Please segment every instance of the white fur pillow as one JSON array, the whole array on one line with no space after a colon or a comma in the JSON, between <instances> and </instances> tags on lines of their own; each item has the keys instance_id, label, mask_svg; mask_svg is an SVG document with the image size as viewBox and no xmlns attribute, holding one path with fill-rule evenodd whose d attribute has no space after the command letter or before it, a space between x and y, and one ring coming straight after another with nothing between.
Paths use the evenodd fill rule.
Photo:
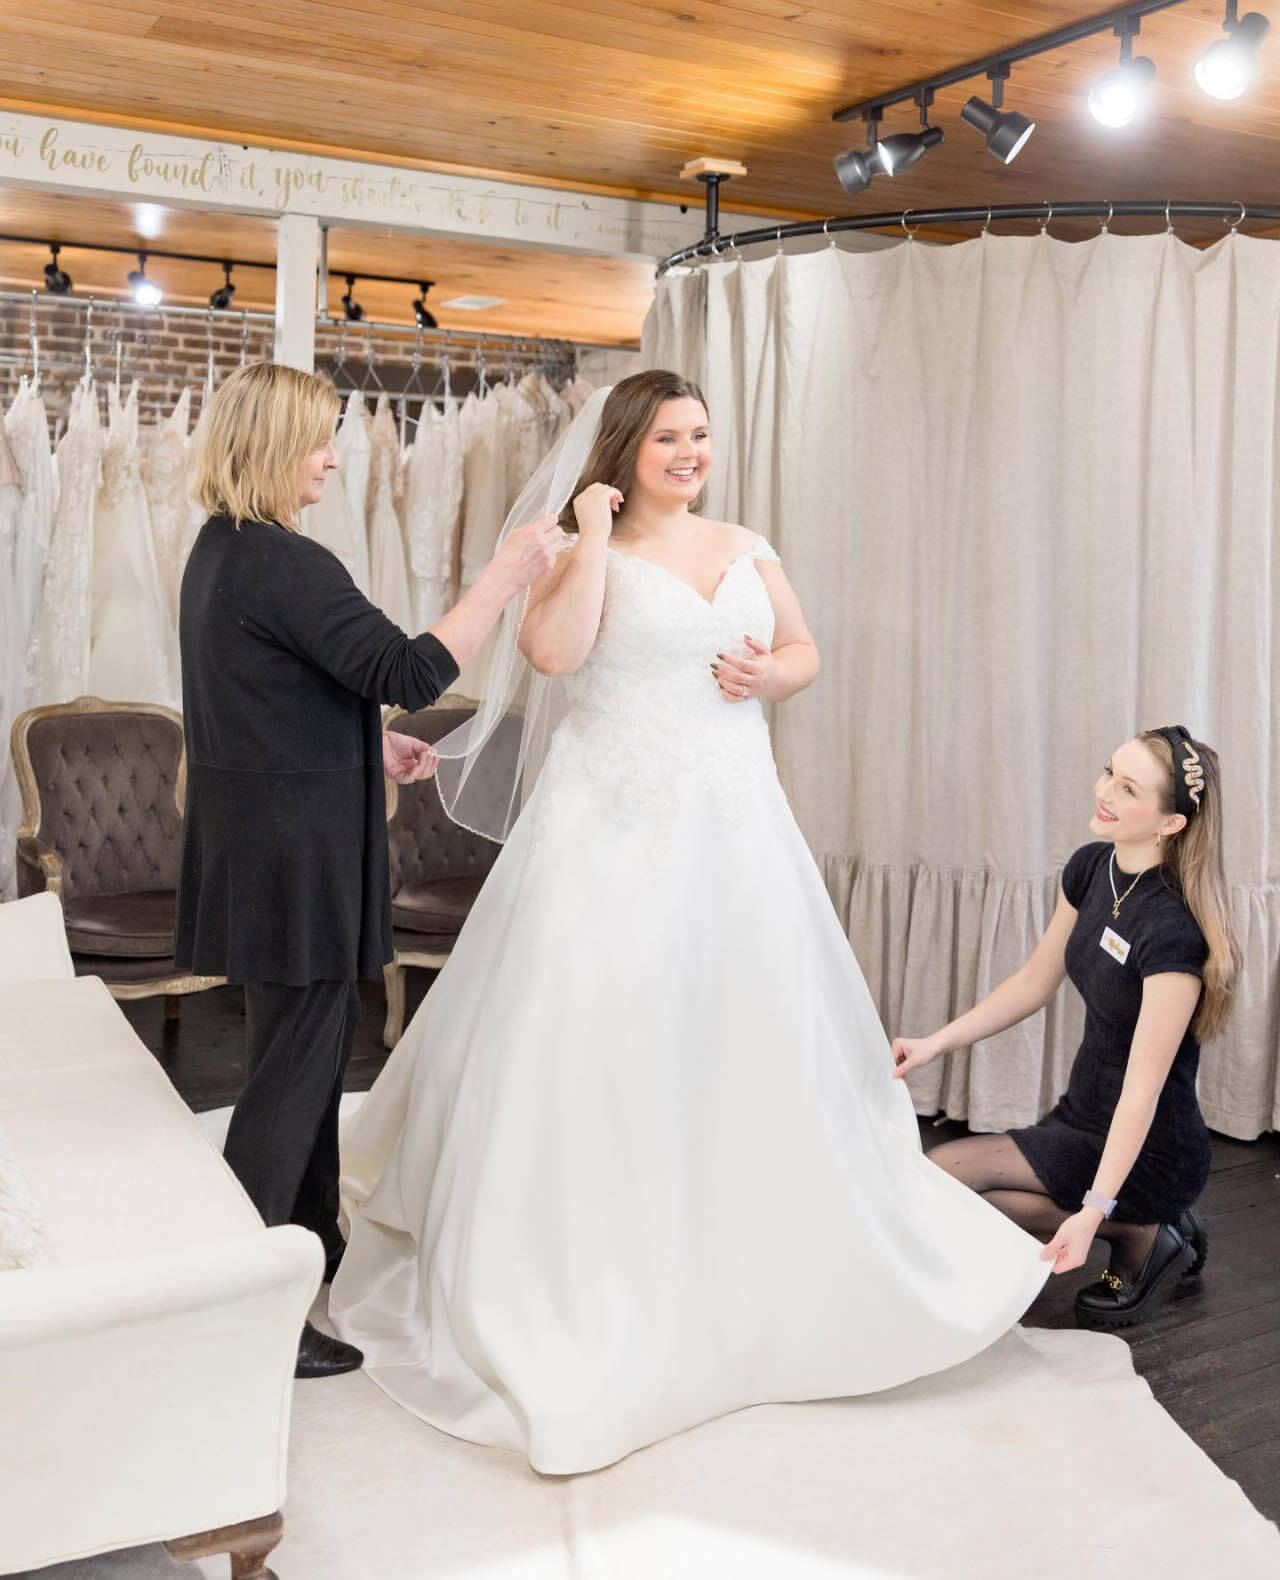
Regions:
<instances>
[{"instance_id":1,"label":"white fur pillow","mask_svg":"<svg viewBox=\"0 0 1280 1580\"><path fill-rule=\"evenodd\" d=\"M0 1131L0 1272L28 1268L38 1259L43 1232L43 1224L39 1208L18 1166L18 1162L4 1136Z\"/></svg>"}]
</instances>

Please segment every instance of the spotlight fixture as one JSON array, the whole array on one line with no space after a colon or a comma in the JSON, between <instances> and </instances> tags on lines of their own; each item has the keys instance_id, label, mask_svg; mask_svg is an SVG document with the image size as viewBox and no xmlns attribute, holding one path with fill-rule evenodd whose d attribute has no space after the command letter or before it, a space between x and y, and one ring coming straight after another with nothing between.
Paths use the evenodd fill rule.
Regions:
<instances>
[{"instance_id":1,"label":"spotlight fixture","mask_svg":"<svg viewBox=\"0 0 1280 1580\"><path fill-rule=\"evenodd\" d=\"M916 99L920 114L921 128L918 132L896 134L880 140L878 147L878 163L890 177L895 177L914 164L929 150L945 141L943 129L929 125L928 112L934 97L934 90L925 88L917 92Z\"/></svg>"},{"instance_id":2,"label":"spotlight fixture","mask_svg":"<svg viewBox=\"0 0 1280 1580\"><path fill-rule=\"evenodd\" d=\"M849 149L836 156L833 162L838 179L846 192L852 195L864 190L876 175L888 173L880 158L880 145L877 139L878 114L865 117L867 133L867 147L863 150Z\"/></svg>"},{"instance_id":3,"label":"spotlight fixture","mask_svg":"<svg viewBox=\"0 0 1280 1580\"><path fill-rule=\"evenodd\" d=\"M985 137L988 151L1006 165L1011 164L1031 137L1036 123L1016 111L1003 111L1003 85L1011 70L1006 63L1000 63L988 72L992 87L990 103L977 95L970 98L961 111L961 118Z\"/></svg>"},{"instance_id":4,"label":"spotlight fixture","mask_svg":"<svg viewBox=\"0 0 1280 1580\"><path fill-rule=\"evenodd\" d=\"M1112 128L1121 128L1131 124L1143 108L1156 72L1155 64L1147 57L1132 58L1132 39L1139 32L1140 18L1130 15L1116 24L1115 31L1121 41L1120 64L1097 80L1089 92L1088 105L1091 113L1102 125Z\"/></svg>"},{"instance_id":5,"label":"spotlight fixture","mask_svg":"<svg viewBox=\"0 0 1280 1580\"><path fill-rule=\"evenodd\" d=\"M159 305L163 300L163 291L157 283L147 277L145 271L146 253L141 251L138 255L139 269L128 272L127 279L134 300L141 308L152 308Z\"/></svg>"},{"instance_id":6,"label":"spotlight fixture","mask_svg":"<svg viewBox=\"0 0 1280 1580\"><path fill-rule=\"evenodd\" d=\"M364 309L354 298L354 288L356 281L356 276L352 274L346 275L347 292L341 298L346 321L357 322L364 319Z\"/></svg>"},{"instance_id":7,"label":"spotlight fixture","mask_svg":"<svg viewBox=\"0 0 1280 1580\"><path fill-rule=\"evenodd\" d=\"M879 160L885 171L891 177L895 177L918 161L926 152L944 141L944 133L941 127L924 125L919 132L893 135L879 143Z\"/></svg>"},{"instance_id":8,"label":"spotlight fixture","mask_svg":"<svg viewBox=\"0 0 1280 1580\"><path fill-rule=\"evenodd\" d=\"M224 261L223 266L225 277L225 281L223 285L212 292L209 298L209 308L218 311L226 311L231 308L236 288L231 278L232 264Z\"/></svg>"},{"instance_id":9,"label":"spotlight fixture","mask_svg":"<svg viewBox=\"0 0 1280 1580\"><path fill-rule=\"evenodd\" d=\"M412 307L418 328L426 330L432 330L438 327L437 319L426 306L425 298L435 282L428 281L420 284L420 297L413 300Z\"/></svg>"},{"instance_id":10,"label":"spotlight fixture","mask_svg":"<svg viewBox=\"0 0 1280 1580\"><path fill-rule=\"evenodd\" d=\"M72 290L71 276L59 267L58 260L60 244L50 243L51 260L44 268L45 289L48 293L58 295L66 294Z\"/></svg>"},{"instance_id":11,"label":"spotlight fixture","mask_svg":"<svg viewBox=\"0 0 1280 1580\"><path fill-rule=\"evenodd\" d=\"M1269 20L1255 11L1238 18L1236 0L1229 0L1223 26L1229 37L1212 42L1197 60L1194 70L1196 82L1210 96L1222 100L1232 100L1241 96L1252 82L1257 70L1256 52L1269 30Z\"/></svg>"}]
</instances>

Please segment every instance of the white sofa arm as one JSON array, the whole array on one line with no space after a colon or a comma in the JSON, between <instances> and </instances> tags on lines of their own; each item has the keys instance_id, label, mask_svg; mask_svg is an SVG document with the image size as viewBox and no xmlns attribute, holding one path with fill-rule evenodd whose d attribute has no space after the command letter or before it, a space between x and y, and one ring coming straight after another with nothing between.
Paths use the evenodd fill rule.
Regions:
<instances>
[{"instance_id":1,"label":"white sofa arm","mask_svg":"<svg viewBox=\"0 0 1280 1580\"><path fill-rule=\"evenodd\" d=\"M104 1264L38 1267L0 1275L0 1574L121 1547L180 1537L273 1513L283 1504L292 1383L299 1333L320 1282L324 1255L316 1235L285 1225L196 1250Z\"/></svg>"},{"instance_id":2,"label":"white sofa arm","mask_svg":"<svg viewBox=\"0 0 1280 1580\"><path fill-rule=\"evenodd\" d=\"M0 981L47 980L69 979L74 977L74 969L66 937L62 904L56 894L46 892L0 904Z\"/></svg>"}]
</instances>

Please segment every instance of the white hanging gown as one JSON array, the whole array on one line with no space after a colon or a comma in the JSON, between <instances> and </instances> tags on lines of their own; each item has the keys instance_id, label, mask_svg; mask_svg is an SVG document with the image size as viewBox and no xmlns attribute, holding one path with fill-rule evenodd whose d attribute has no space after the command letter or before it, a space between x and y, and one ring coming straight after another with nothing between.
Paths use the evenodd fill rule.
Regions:
<instances>
[{"instance_id":1,"label":"white hanging gown","mask_svg":"<svg viewBox=\"0 0 1280 1580\"><path fill-rule=\"evenodd\" d=\"M0 632L0 747L5 753L0 765L0 894L10 895L14 888L15 838L21 815L21 799L8 745L12 721L35 700L32 689L31 651L38 623L56 496L55 477L46 407L36 389L24 378L3 424L7 456L2 475L18 474L15 502L13 486L0 488L0 519L0 533L9 532L9 552L0 549L0 572L11 579L7 597L0 605L0 616L6 622Z\"/></svg>"},{"instance_id":2,"label":"white hanging gown","mask_svg":"<svg viewBox=\"0 0 1280 1580\"><path fill-rule=\"evenodd\" d=\"M73 700L90 691L90 663L95 511L99 485L103 439L94 385L82 381L73 392L70 417L56 451L57 497L33 658L32 700L39 705Z\"/></svg>"},{"instance_id":3,"label":"white hanging gown","mask_svg":"<svg viewBox=\"0 0 1280 1580\"><path fill-rule=\"evenodd\" d=\"M23 500L23 477L8 441L5 425L0 419L0 733L0 739L7 741L13 720L24 708L26 693L25 653L20 638L21 612L18 581L18 521ZM14 897L14 846L21 813L20 798L10 755L6 752L0 764L0 900Z\"/></svg>"},{"instance_id":4,"label":"white hanging gown","mask_svg":"<svg viewBox=\"0 0 1280 1580\"><path fill-rule=\"evenodd\" d=\"M429 404L424 404L416 435L407 459L405 489L405 531L411 581L412 631L427 630L449 607L453 584L453 568L463 496L462 434L458 407L451 405L442 414Z\"/></svg>"},{"instance_id":5,"label":"white hanging gown","mask_svg":"<svg viewBox=\"0 0 1280 1580\"><path fill-rule=\"evenodd\" d=\"M537 783L433 988L342 1138L342 1201L351 1240L329 1298L336 1331L365 1350L368 1375L401 1405L456 1436L521 1452L543 1473L586 1472L697 1423L749 1404L871 1393L956 1364L990 1344L1021 1316L1048 1274L1039 1244L923 1157L909 1094L891 1075L891 1054L863 978L777 779L761 704L725 702L708 667L723 644L772 637L773 610L754 560L775 557L762 540L731 565L710 602L666 569L610 551L602 627L589 659L569 681L571 703Z\"/></svg>"},{"instance_id":6,"label":"white hanging gown","mask_svg":"<svg viewBox=\"0 0 1280 1580\"><path fill-rule=\"evenodd\" d=\"M148 433L141 460L141 477L147 503L156 559L170 622L177 625L181 577L192 541L190 531L192 504L188 490L189 430L191 389L183 389L171 415Z\"/></svg>"},{"instance_id":7,"label":"white hanging gown","mask_svg":"<svg viewBox=\"0 0 1280 1580\"><path fill-rule=\"evenodd\" d=\"M408 571L406 566L403 537L396 497L396 487L399 458L399 439L388 396L384 393L379 398L370 434L371 442L367 511L370 572L370 598L401 630L409 630L411 618Z\"/></svg>"},{"instance_id":8,"label":"white hanging gown","mask_svg":"<svg viewBox=\"0 0 1280 1580\"><path fill-rule=\"evenodd\" d=\"M176 635L157 562L146 497L141 480L138 430L137 387L135 383L122 407L114 385L108 387L108 430L102 452L101 482L95 508L92 596L92 627L89 678L93 693L108 700L159 703L172 708L181 706Z\"/></svg>"},{"instance_id":9,"label":"white hanging gown","mask_svg":"<svg viewBox=\"0 0 1280 1580\"><path fill-rule=\"evenodd\" d=\"M363 395L357 390L348 397L342 421L335 437L335 447L339 462L339 479L344 490L353 528L352 559L349 569L358 587L368 596L370 591L368 509L371 450L370 422Z\"/></svg>"}]
</instances>

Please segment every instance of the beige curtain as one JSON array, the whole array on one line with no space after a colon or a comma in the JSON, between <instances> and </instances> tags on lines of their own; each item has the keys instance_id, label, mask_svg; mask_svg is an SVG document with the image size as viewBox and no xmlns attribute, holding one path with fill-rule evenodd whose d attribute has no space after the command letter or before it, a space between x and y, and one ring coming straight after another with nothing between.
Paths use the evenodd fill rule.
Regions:
<instances>
[{"instance_id":1,"label":"beige curtain","mask_svg":"<svg viewBox=\"0 0 1280 1580\"><path fill-rule=\"evenodd\" d=\"M776 711L775 738L784 781L891 1034L923 1034L969 1006L1027 957L1052 912L1062 863L1089 835L1093 782L1106 755L1139 727L1181 721L1222 752L1226 787L1227 860L1246 974L1229 1033L1205 1050L1200 1091L1209 1124L1239 1138L1280 1126L1280 719L1280 551L1276 550L1280 364L1280 244L1232 234L1205 252L1163 234L1138 239L1104 234L1084 243L987 236L947 248L906 241L889 251L774 257L662 280L645 332L645 360L699 377L710 403L717 465L707 509L762 530L777 547L805 605L825 660L817 685ZM993 1130L1032 1120L1062 1091L1083 1023L1078 997L1066 988L1043 1015L922 1074L916 1104Z\"/></svg>"}]
</instances>

